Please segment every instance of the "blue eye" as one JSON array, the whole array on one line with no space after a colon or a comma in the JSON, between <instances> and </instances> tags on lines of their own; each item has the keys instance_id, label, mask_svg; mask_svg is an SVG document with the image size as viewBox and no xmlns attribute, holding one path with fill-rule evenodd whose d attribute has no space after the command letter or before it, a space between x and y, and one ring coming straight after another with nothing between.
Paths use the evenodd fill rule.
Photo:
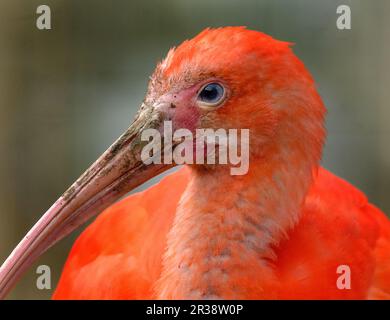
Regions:
<instances>
[{"instance_id":1,"label":"blue eye","mask_svg":"<svg viewBox=\"0 0 390 320\"><path fill-rule=\"evenodd\" d=\"M218 83L209 83L203 87L198 96L198 102L206 106L215 106L222 102L225 96L225 90L223 86Z\"/></svg>"}]
</instances>

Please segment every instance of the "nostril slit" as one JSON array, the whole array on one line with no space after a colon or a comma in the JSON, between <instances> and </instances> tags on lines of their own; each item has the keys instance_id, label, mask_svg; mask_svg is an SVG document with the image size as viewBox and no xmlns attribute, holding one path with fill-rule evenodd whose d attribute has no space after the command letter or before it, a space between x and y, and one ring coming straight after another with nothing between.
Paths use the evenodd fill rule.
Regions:
<instances>
[{"instance_id":1,"label":"nostril slit","mask_svg":"<svg viewBox=\"0 0 390 320\"><path fill-rule=\"evenodd\" d=\"M176 105L173 103L171 103L170 106L172 108L176 108Z\"/></svg>"}]
</instances>

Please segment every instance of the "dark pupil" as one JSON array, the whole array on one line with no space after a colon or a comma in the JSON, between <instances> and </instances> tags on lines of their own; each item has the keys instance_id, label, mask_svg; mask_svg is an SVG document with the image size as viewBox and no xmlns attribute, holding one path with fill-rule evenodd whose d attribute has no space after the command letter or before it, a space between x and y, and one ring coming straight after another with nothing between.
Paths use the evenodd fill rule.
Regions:
<instances>
[{"instance_id":1,"label":"dark pupil","mask_svg":"<svg viewBox=\"0 0 390 320\"><path fill-rule=\"evenodd\" d=\"M223 93L223 88L218 84L209 84L202 90L199 96L200 100L206 102L210 103L214 103L216 102L222 97Z\"/></svg>"}]
</instances>

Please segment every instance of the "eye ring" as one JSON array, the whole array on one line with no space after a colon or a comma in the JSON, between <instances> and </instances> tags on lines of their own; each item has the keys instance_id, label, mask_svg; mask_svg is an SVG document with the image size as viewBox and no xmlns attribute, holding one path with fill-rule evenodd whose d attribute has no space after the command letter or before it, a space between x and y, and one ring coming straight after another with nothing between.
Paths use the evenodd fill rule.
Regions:
<instances>
[{"instance_id":1,"label":"eye ring","mask_svg":"<svg viewBox=\"0 0 390 320\"><path fill-rule=\"evenodd\" d=\"M200 107L207 109L212 109L218 106L225 100L226 96L226 91L223 85L217 82L210 82L206 84L205 84L199 91L197 98L197 102Z\"/></svg>"}]
</instances>

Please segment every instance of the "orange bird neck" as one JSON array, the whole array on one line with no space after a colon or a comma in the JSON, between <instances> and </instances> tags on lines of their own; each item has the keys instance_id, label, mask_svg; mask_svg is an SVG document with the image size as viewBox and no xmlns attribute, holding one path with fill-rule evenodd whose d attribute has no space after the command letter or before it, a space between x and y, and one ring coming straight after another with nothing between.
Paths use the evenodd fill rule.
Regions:
<instances>
[{"instance_id":1,"label":"orange bird neck","mask_svg":"<svg viewBox=\"0 0 390 320\"><path fill-rule=\"evenodd\" d=\"M155 289L156 298L167 299L213 299L217 298L234 299L249 299L259 297L264 289L274 277L273 272L269 264L275 257L272 247L278 243L288 231L299 219L300 209L312 180L313 172L317 167L318 159L300 148L286 148L295 152L287 152L285 147L284 152L274 150L265 157L251 159L250 171L245 176L231 176L226 168L202 169L195 167L191 168L191 177L190 182L180 201L172 227L168 235L167 246L163 261L163 270Z\"/></svg>"}]
</instances>

